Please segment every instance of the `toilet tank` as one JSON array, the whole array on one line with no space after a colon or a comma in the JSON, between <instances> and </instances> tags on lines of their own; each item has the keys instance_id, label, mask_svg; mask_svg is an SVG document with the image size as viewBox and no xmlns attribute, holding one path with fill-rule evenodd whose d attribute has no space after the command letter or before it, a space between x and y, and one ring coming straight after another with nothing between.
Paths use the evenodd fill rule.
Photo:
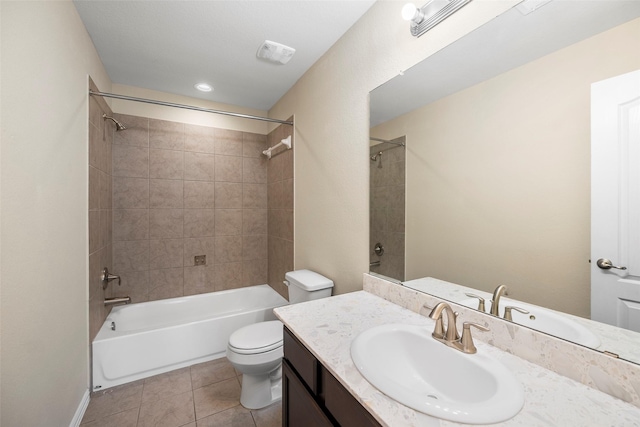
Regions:
<instances>
[{"instance_id":1,"label":"toilet tank","mask_svg":"<svg viewBox=\"0 0 640 427\"><path fill-rule=\"evenodd\" d=\"M285 274L285 283L288 287L289 303L295 303L314 300L331 296L333 281L315 272L308 270L296 270Z\"/></svg>"}]
</instances>

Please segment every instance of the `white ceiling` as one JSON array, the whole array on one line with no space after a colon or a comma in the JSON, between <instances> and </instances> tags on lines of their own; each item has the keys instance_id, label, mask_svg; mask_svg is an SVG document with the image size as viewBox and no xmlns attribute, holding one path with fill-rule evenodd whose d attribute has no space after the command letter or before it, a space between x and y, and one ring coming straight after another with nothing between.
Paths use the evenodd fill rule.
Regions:
<instances>
[{"instance_id":1,"label":"white ceiling","mask_svg":"<svg viewBox=\"0 0 640 427\"><path fill-rule=\"evenodd\" d=\"M376 0L243 0L171 1L149 0L124 1L106 0L74 0L75 5L93 41L112 82L262 110L269 110L293 85L372 5ZM296 53L287 65L278 65L257 59L256 51L266 39L295 48ZM204 93L195 90L194 84L205 81L214 87L214 92Z\"/></svg>"}]
</instances>

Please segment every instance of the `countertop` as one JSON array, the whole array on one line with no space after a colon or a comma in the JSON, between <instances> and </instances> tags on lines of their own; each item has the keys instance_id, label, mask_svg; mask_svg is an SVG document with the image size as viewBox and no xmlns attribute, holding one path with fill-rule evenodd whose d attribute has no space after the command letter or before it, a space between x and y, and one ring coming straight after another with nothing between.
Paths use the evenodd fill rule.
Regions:
<instances>
[{"instance_id":1,"label":"countertop","mask_svg":"<svg viewBox=\"0 0 640 427\"><path fill-rule=\"evenodd\" d=\"M358 371L351 359L350 352L351 341L362 331L375 326L391 323L400 323L433 326L433 320L410 311L367 292L360 291L333 297L276 308L275 314L338 380L382 425L391 427L410 426L453 426L466 425L438 419L413 410L389 398L370 385ZM491 425L510 426L563 426L640 426L640 409L613 397L512 355L476 339L477 351L489 354L503 363L523 385L525 396L525 405L518 415L505 422ZM424 361L428 364L428 354Z\"/></svg>"}]
</instances>

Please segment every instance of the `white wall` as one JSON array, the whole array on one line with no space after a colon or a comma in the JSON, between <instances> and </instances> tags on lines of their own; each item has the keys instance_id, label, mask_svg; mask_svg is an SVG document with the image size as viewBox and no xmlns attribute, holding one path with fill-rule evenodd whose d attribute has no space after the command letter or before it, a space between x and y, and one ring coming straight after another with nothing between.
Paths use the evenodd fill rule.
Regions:
<instances>
[{"instance_id":1,"label":"white wall","mask_svg":"<svg viewBox=\"0 0 640 427\"><path fill-rule=\"evenodd\" d=\"M343 293L362 289L362 273L368 271L369 147L369 108L368 93L378 86L511 7L519 1L475 0L440 25L418 39L410 35L408 23L401 19L400 11L405 1L378 1L296 84L270 111L271 117L286 117L295 114L295 255L295 268L310 268L332 278L336 285L334 293Z\"/></svg>"},{"instance_id":2,"label":"white wall","mask_svg":"<svg viewBox=\"0 0 640 427\"><path fill-rule=\"evenodd\" d=\"M88 217L88 74L102 90L111 90L111 83L71 1L0 1L2 52L1 87L2 100L1 159L1 254L0 274L2 279L1 320L2 333L0 423L5 426L68 426L88 387Z\"/></svg>"}]
</instances>

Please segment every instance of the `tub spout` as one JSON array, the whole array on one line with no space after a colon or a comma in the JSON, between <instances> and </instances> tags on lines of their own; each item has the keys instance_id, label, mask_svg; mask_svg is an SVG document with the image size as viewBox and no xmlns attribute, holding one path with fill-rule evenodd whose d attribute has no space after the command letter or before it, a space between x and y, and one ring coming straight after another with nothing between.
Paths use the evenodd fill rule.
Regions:
<instances>
[{"instance_id":1,"label":"tub spout","mask_svg":"<svg viewBox=\"0 0 640 427\"><path fill-rule=\"evenodd\" d=\"M105 298L104 302L105 307L106 306L122 304L127 304L131 303L131 298L128 296L124 297Z\"/></svg>"}]
</instances>

